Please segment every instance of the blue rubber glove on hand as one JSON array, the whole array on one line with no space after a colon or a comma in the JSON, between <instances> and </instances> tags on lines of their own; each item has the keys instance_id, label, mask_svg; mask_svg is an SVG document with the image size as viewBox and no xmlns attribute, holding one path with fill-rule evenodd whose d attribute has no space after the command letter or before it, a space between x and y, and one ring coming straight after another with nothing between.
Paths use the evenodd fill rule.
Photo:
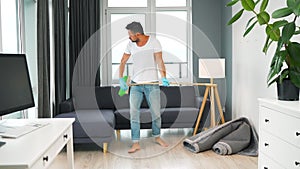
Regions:
<instances>
[{"instance_id":1,"label":"blue rubber glove on hand","mask_svg":"<svg viewBox=\"0 0 300 169\"><path fill-rule=\"evenodd\" d=\"M125 80L123 79L125 78L119 78L120 88L125 91L128 89L128 86Z\"/></svg>"},{"instance_id":2,"label":"blue rubber glove on hand","mask_svg":"<svg viewBox=\"0 0 300 169\"><path fill-rule=\"evenodd\" d=\"M163 77L162 80L162 85L165 86L169 86L170 84L169 80L167 78Z\"/></svg>"}]
</instances>

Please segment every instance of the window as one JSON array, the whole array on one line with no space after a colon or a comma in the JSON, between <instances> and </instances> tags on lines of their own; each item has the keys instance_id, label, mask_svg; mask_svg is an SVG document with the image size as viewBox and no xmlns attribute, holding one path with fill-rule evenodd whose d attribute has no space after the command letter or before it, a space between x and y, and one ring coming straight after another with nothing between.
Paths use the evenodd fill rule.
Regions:
<instances>
[{"instance_id":1,"label":"window","mask_svg":"<svg viewBox=\"0 0 300 169\"><path fill-rule=\"evenodd\" d=\"M2 0L0 1L1 11L1 37L2 43L1 41L2 47L1 51L5 53L14 53L19 52L18 47L18 40L17 21L17 13L16 8L17 10L17 5L16 1L12 0Z\"/></svg>"},{"instance_id":2,"label":"window","mask_svg":"<svg viewBox=\"0 0 300 169\"><path fill-rule=\"evenodd\" d=\"M187 72L188 64L188 50L187 46L188 46L187 22L188 20L186 11L163 11L161 12L157 12L156 30L157 38L161 43L163 47L164 55L164 59L166 67L169 73L172 78L187 78L188 76ZM172 20L172 22L169 21ZM168 26L165 25L168 24Z\"/></svg>"},{"instance_id":3,"label":"window","mask_svg":"<svg viewBox=\"0 0 300 169\"><path fill-rule=\"evenodd\" d=\"M0 0L0 52L5 53L26 53L28 66L29 66L29 70L33 87L34 94L37 93L37 88L34 87L34 84L37 84L37 80L35 76L36 58L36 52L35 54L36 49L35 44L36 38L34 29L34 22L31 20L34 20L35 8L36 3L33 1L29 1L25 4L20 0ZM21 112L15 112L5 116L1 117L0 118L23 118L21 117L36 118L36 108L31 108ZM26 30L27 39L28 43L25 50L25 24L30 28ZM28 8L28 10L24 10L24 8ZM26 22L24 20L22 19L26 19ZM28 16L26 17L22 15Z\"/></svg>"},{"instance_id":4,"label":"window","mask_svg":"<svg viewBox=\"0 0 300 169\"><path fill-rule=\"evenodd\" d=\"M187 1L185 0L156 0L156 7L186 7L187 5Z\"/></svg>"},{"instance_id":5,"label":"window","mask_svg":"<svg viewBox=\"0 0 300 169\"><path fill-rule=\"evenodd\" d=\"M124 52L124 50L128 42L128 37L127 32L124 26L125 25L133 20L140 22L145 29L145 22L146 18L145 14L111 14L111 21L112 25L111 30L111 38L112 44L115 44L115 46L112 46L112 73L113 71L112 78L114 79L118 79L118 70L120 61ZM130 65L132 64L131 59L129 59L127 63L127 65L124 74L132 74L132 70Z\"/></svg>"},{"instance_id":6,"label":"window","mask_svg":"<svg viewBox=\"0 0 300 169\"><path fill-rule=\"evenodd\" d=\"M147 0L108 0L108 7L147 7Z\"/></svg>"},{"instance_id":7,"label":"window","mask_svg":"<svg viewBox=\"0 0 300 169\"><path fill-rule=\"evenodd\" d=\"M0 52L5 53L19 53L18 43L19 41L18 33L17 16L17 1L9 0L0 0L0 28L1 32L0 33L0 37L1 43L0 48ZM2 117L4 118L20 118L22 114L20 112L16 112L5 116Z\"/></svg>"},{"instance_id":8,"label":"window","mask_svg":"<svg viewBox=\"0 0 300 169\"><path fill-rule=\"evenodd\" d=\"M190 0L106 0L103 5L104 9L102 10L104 14L102 20L105 27L102 38L102 47L105 51L103 54L107 56L100 62L102 71L101 78L102 85L110 85L118 82L119 64L127 44L129 40L127 31L125 28L127 24L133 21L141 22L142 25L146 34L155 35L162 45L163 51L163 57L167 71L167 77L174 80L191 81L192 77L189 70L191 67L191 53L190 49L191 42L190 19L191 8L190 5ZM130 58L125 68L124 75L132 75L132 63Z\"/></svg>"}]
</instances>

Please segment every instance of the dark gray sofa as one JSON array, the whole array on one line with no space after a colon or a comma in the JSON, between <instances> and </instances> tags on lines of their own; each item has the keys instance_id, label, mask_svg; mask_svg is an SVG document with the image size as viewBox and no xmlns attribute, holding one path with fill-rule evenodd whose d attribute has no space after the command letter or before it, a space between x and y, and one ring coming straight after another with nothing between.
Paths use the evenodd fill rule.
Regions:
<instances>
[{"instance_id":1,"label":"dark gray sofa","mask_svg":"<svg viewBox=\"0 0 300 169\"><path fill-rule=\"evenodd\" d=\"M55 118L62 118L75 117L75 121L73 125L74 139L74 143L95 143L99 144L108 143L114 138L114 130L130 129L130 120L129 95L125 95L121 97L118 95L119 87L108 86L104 87L78 87L73 89L73 98L67 100L60 104L60 113ZM171 86L169 87L160 87L161 91L161 106L162 128L193 128L197 119L200 106L203 98L198 96L197 91L194 86ZM151 115L145 97L141 106L141 129L147 129L151 128ZM199 129L201 129L208 114L210 105L210 101L207 101L200 124Z\"/></svg>"}]
</instances>

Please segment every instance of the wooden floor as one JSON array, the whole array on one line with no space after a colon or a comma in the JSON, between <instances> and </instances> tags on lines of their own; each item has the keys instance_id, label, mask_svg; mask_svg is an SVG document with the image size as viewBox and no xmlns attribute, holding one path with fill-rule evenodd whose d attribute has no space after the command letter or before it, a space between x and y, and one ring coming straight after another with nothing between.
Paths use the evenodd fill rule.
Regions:
<instances>
[{"instance_id":1,"label":"wooden floor","mask_svg":"<svg viewBox=\"0 0 300 169\"><path fill-rule=\"evenodd\" d=\"M75 169L257 169L257 157L253 157L238 155L233 155L223 156L215 154L213 151L206 151L201 153L195 154L185 149L182 144L184 138L191 136L192 130L190 129L162 129L162 138L170 144L169 148L164 148L155 143L153 138L151 138L151 130L142 130L141 135L141 150L132 154L128 154L127 151L130 147L131 143L130 138L130 131L125 130L121 131L121 139L119 140L115 139L112 143L109 144L108 153L104 154L98 146L75 146ZM66 154L63 150L50 167L50 169L67 169L67 159Z\"/></svg>"}]
</instances>

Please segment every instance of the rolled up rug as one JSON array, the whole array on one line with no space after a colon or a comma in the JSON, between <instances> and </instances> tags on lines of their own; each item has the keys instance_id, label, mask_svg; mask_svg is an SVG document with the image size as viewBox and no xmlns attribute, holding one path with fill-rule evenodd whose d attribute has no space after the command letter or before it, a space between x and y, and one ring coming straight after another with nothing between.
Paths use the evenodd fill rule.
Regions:
<instances>
[{"instance_id":1,"label":"rolled up rug","mask_svg":"<svg viewBox=\"0 0 300 169\"><path fill-rule=\"evenodd\" d=\"M257 134L248 119L244 117L240 117L240 118L227 122L223 124L199 133L197 135L184 139L183 144L184 148L194 153L198 153L204 151L212 149L215 144L216 151L220 151L220 153L230 153L237 152L238 154L252 156L258 156L258 138ZM242 125L239 130L245 130L246 132L241 134L240 131L236 131L242 123L248 124L247 125ZM221 141L220 140L225 138L227 136L225 142ZM246 130L248 125L249 129L250 130ZM229 136L228 135L232 133L232 136ZM244 147L243 149L240 147ZM240 138L245 137L242 139ZM215 143L220 142L217 144Z\"/></svg>"},{"instance_id":2,"label":"rolled up rug","mask_svg":"<svg viewBox=\"0 0 300 169\"><path fill-rule=\"evenodd\" d=\"M225 123L222 125L214 127L199 133L196 135L189 138L185 139L183 143L185 148L195 153L201 152L204 151L211 149L214 144L237 128L241 122L235 122L237 123L232 123L225 125L223 125L227 123Z\"/></svg>"},{"instance_id":3,"label":"rolled up rug","mask_svg":"<svg viewBox=\"0 0 300 169\"><path fill-rule=\"evenodd\" d=\"M212 150L216 153L222 155L228 155L237 153L249 146L251 135L250 127L247 123L243 122L242 122L237 129L233 131L229 134L223 138L219 140L216 144L213 145Z\"/></svg>"}]
</instances>

